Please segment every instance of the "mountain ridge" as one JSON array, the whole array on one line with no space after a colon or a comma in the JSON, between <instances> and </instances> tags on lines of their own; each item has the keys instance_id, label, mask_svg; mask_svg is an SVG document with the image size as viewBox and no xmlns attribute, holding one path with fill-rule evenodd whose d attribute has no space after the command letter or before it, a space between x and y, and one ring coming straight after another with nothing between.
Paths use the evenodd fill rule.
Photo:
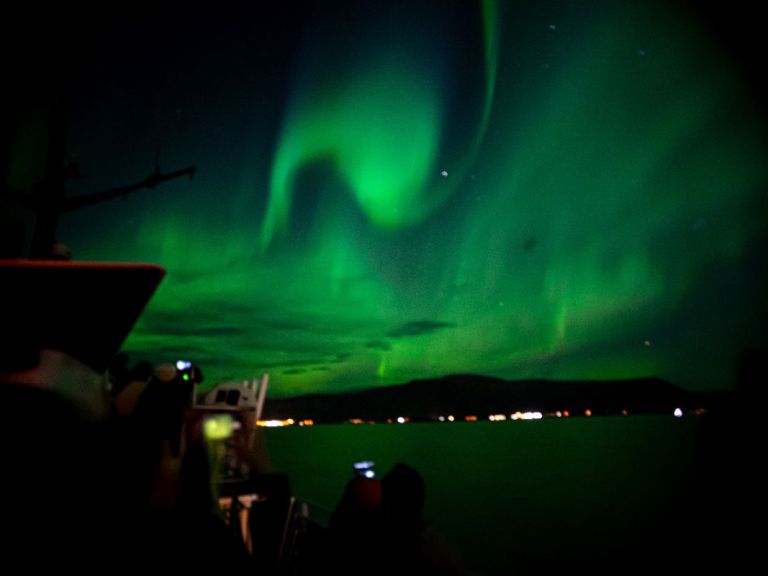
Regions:
<instances>
[{"instance_id":1,"label":"mountain ridge","mask_svg":"<svg viewBox=\"0 0 768 576\"><path fill-rule=\"evenodd\" d=\"M404 384L333 394L310 394L284 398L269 398L264 407L264 419L310 419L316 422L338 422L350 420L381 421L403 417L413 421L432 421L450 415L460 419L473 416L484 419L493 414L511 414L516 412L535 411L545 413L560 411L576 415L590 414L651 413L671 413L677 408L693 408L698 396L662 379L651 377L617 380L507 380L500 378L470 374L456 374L432 379L414 380Z\"/></svg>"}]
</instances>

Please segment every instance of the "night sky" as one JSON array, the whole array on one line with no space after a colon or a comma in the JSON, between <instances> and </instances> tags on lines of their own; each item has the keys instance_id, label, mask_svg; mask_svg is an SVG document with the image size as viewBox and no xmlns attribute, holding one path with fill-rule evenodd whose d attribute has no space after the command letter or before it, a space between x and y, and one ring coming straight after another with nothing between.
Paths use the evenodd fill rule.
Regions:
<instances>
[{"instance_id":1,"label":"night sky","mask_svg":"<svg viewBox=\"0 0 768 576\"><path fill-rule=\"evenodd\" d=\"M270 372L273 395L345 391L455 373L475 373L509 378L606 379L657 375L693 390L734 387L740 355L766 345L767 143L763 96L749 51L757 44L755 14L725 14L663 2L519 2L404 2L287 2L282 8L216 3L219 9L118 3L126 12L85 35L62 60L71 59L67 153L76 155L87 178L68 184L71 196L139 180L153 170L156 154L168 172L194 163L197 175L64 216L57 234L77 259L154 262L169 273L124 347L134 360L169 361L187 357L201 365L208 384ZM21 138L9 163L9 181L23 185L31 170Z\"/></svg>"}]
</instances>

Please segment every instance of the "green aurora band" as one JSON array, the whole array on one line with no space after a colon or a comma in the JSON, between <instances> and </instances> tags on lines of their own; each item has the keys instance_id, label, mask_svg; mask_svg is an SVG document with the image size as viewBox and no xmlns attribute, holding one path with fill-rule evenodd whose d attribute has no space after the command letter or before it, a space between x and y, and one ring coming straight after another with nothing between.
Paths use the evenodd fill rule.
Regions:
<instances>
[{"instance_id":1,"label":"green aurora band","mask_svg":"<svg viewBox=\"0 0 768 576\"><path fill-rule=\"evenodd\" d=\"M469 55L443 50L452 40L437 7L431 24L405 26L396 18L359 17L347 35L319 27L303 38L276 137L264 144L260 119L249 133L213 148L204 130L179 135L177 156L198 159L195 206L178 205L191 186L180 182L167 192L66 217L61 235L78 257L154 261L167 267L169 274L125 347L132 357L163 361L189 356L203 367L207 384L270 372L274 395L342 391L460 372L515 378L618 378L657 375L692 389L733 387L740 352L766 344L765 275L757 264L765 260L766 187L768 180L764 119L736 65L696 21L663 6L621 10L610 3L604 10L574 16L534 9L525 17L487 2L477 6ZM127 210L139 214L121 230L99 223ZM253 151L272 148L271 162Z\"/></svg>"},{"instance_id":2,"label":"green aurora band","mask_svg":"<svg viewBox=\"0 0 768 576\"><path fill-rule=\"evenodd\" d=\"M314 35L305 51L307 63L295 85L293 98L289 104L270 179L270 199L261 233L262 248L267 250L275 235L287 233L292 193L297 175L304 166L327 158L354 195L361 208L375 225L390 229L419 223L443 203L466 172L476 154L488 123L495 85L498 39L497 11L495 2L485 0L482 4L483 31L478 36L484 39L486 78L485 100L474 143L452 171L449 183L429 182L431 175L441 172L436 164L444 113L441 100L440 74L435 68L444 68L429 51L413 49L414 39L402 37L395 21L387 31L377 17L366 23L351 42L359 46L356 53L339 58L332 48L334 40L330 33ZM384 35L381 44L370 43L370 37ZM334 81L322 78L331 68Z\"/></svg>"}]
</instances>

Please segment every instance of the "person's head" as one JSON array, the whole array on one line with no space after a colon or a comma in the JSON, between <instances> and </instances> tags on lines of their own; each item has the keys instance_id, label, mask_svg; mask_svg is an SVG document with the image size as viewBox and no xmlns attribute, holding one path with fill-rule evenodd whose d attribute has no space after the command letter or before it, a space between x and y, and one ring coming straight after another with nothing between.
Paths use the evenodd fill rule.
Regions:
<instances>
[{"instance_id":1,"label":"person's head","mask_svg":"<svg viewBox=\"0 0 768 576\"><path fill-rule=\"evenodd\" d=\"M426 498L426 486L422 476L415 468L403 463L399 463L382 478L381 510L384 517L391 521L415 521L421 517Z\"/></svg>"},{"instance_id":2,"label":"person's head","mask_svg":"<svg viewBox=\"0 0 768 576\"><path fill-rule=\"evenodd\" d=\"M0 329L0 380L5 384L28 386L50 390L67 399L88 417L99 418L106 415L108 404L108 382L107 369L165 272L154 265L30 260L0 260L0 284L3 288L0 304L0 317L4 320Z\"/></svg>"}]
</instances>

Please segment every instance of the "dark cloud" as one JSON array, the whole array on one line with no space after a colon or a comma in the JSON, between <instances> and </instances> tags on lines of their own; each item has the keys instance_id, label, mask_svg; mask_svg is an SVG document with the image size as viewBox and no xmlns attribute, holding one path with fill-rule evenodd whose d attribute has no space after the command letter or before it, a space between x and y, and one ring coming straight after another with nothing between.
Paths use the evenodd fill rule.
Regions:
<instances>
[{"instance_id":1,"label":"dark cloud","mask_svg":"<svg viewBox=\"0 0 768 576\"><path fill-rule=\"evenodd\" d=\"M324 364L328 359L314 358L310 358L308 359L286 360L282 361L260 362L258 364L260 368L264 369L277 368L310 366L318 364Z\"/></svg>"},{"instance_id":2,"label":"dark cloud","mask_svg":"<svg viewBox=\"0 0 768 576\"><path fill-rule=\"evenodd\" d=\"M275 368L298 367L303 367L322 366L330 364L342 364L352 355L347 353L338 353L340 354L331 355L327 357L314 357L295 359L287 359L282 361L264 362L258 363L260 368L264 369Z\"/></svg>"},{"instance_id":3,"label":"dark cloud","mask_svg":"<svg viewBox=\"0 0 768 576\"><path fill-rule=\"evenodd\" d=\"M370 341L365 344L366 348L378 350L383 351L388 351L392 349L392 346L390 342L386 340L377 340L375 341Z\"/></svg>"},{"instance_id":4,"label":"dark cloud","mask_svg":"<svg viewBox=\"0 0 768 576\"><path fill-rule=\"evenodd\" d=\"M302 368L292 368L284 370L281 373L284 375L293 375L302 374L306 372L307 372L307 370Z\"/></svg>"},{"instance_id":5,"label":"dark cloud","mask_svg":"<svg viewBox=\"0 0 768 576\"><path fill-rule=\"evenodd\" d=\"M260 325L274 330L291 331L311 331L314 327L311 323L289 320L268 320L259 323Z\"/></svg>"},{"instance_id":6,"label":"dark cloud","mask_svg":"<svg viewBox=\"0 0 768 576\"><path fill-rule=\"evenodd\" d=\"M424 320L406 323L388 332L387 336L391 338L402 338L422 335L448 328L456 327L456 323L451 323L435 321Z\"/></svg>"},{"instance_id":7,"label":"dark cloud","mask_svg":"<svg viewBox=\"0 0 768 576\"><path fill-rule=\"evenodd\" d=\"M204 347L200 345L191 344L186 346L160 346L154 349L156 352L172 358L188 358L193 359L198 362L203 361L215 361L223 357L218 351L214 351L209 347ZM229 358L234 358L234 356L229 356Z\"/></svg>"},{"instance_id":8,"label":"dark cloud","mask_svg":"<svg viewBox=\"0 0 768 576\"><path fill-rule=\"evenodd\" d=\"M180 336L198 334L208 336L228 336L245 334L247 330L243 320L255 312L251 309L246 313L241 305L223 311L219 310L152 310L146 314L136 328L137 333L163 334L175 336Z\"/></svg>"},{"instance_id":9,"label":"dark cloud","mask_svg":"<svg viewBox=\"0 0 768 576\"><path fill-rule=\"evenodd\" d=\"M176 331L176 334L184 334L206 336L239 336L244 334L248 331L243 327L233 326L219 326L197 327L192 326L187 330Z\"/></svg>"}]
</instances>

